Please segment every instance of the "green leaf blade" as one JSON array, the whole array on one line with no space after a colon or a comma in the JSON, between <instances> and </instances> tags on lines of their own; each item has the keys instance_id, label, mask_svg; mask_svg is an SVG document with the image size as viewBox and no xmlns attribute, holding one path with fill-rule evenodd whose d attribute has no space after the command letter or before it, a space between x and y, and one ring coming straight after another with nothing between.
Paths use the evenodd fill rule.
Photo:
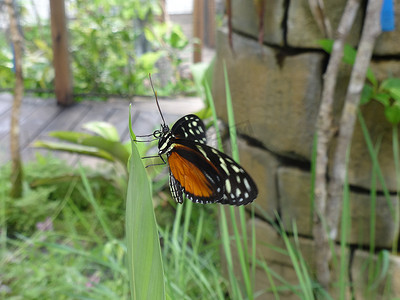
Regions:
<instances>
[{"instance_id":1,"label":"green leaf blade","mask_svg":"<svg viewBox=\"0 0 400 300\"><path fill-rule=\"evenodd\" d=\"M144 167L135 143L132 140L132 156L130 162L130 168L127 195L126 212L126 237L128 253L128 267L131 289L131 299L165 299L164 274L157 226L154 213L152 200L151 187Z\"/></svg>"}]
</instances>

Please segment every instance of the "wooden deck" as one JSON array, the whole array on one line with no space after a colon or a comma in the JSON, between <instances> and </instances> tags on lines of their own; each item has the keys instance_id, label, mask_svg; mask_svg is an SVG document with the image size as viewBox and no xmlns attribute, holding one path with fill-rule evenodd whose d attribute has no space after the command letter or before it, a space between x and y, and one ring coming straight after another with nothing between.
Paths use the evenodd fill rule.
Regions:
<instances>
[{"instance_id":1,"label":"wooden deck","mask_svg":"<svg viewBox=\"0 0 400 300\"><path fill-rule=\"evenodd\" d=\"M22 159L26 162L35 158L35 152L40 152L45 155L50 154L46 151L30 147L35 140L53 140L48 136L48 132L57 130L80 131L84 132L82 125L91 121L105 121L114 125L118 131L123 142L129 140L128 123L128 115L129 103L132 103L132 121L135 134L140 135L152 133L155 129L160 127L161 119L156 106L154 98L148 97L138 97L131 100L123 100L111 99L106 102L90 101L81 102L67 108L57 106L55 99L43 99L27 97L23 100L20 118L20 142ZM9 134L12 100L12 94L0 94L0 166L10 160L10 138ZM160 99L160 105L167 123L173 122L183 115L200 110L203 106L203 101L198 98L182 98L178 99ZM79 160L85 165L95 165L99 160L84 156L80 156L63 152L57 152L53 151L51 155L63 158L71 164L76 164Z\"/></svg>"}]
</instances>

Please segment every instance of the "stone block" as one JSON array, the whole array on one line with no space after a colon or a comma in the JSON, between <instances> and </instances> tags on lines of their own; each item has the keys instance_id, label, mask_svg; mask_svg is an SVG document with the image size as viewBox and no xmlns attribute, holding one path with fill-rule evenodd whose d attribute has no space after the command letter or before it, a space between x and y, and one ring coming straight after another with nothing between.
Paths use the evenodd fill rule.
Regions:
<instances>
[{"instance_id":1,"label":"stone block","mask_svg":"<svg viewBox=\"0 0 400 300\"><path fill-rule=\"evenodd\" d=\"M310 237L312 237L313 217L313 210L311 200L311 177L309 172L306 172L296 168L282 167L277 171L279 201L281 209L281 215L282 221L286 229L291 232L293 231L293 223L294 221L300 234Z\"/></svg>"},{"instance_id":2,"label":"stone block","mask_svg":"<svg viewBox=\"0 0 400 300\"><path fill-rule=\"evenodd\" d=\"M369 103L360 107L361 112L364 118L374 146L379 145L378 159L380 168L383 174L386 186L390 191L395 192L397 188L396 179L396 172L394 163L394 159L392 137L392 125L386 119L384 115L384 109L382 105L375 101ZM361 127L359 122L357 121L354 131L352 140L349 164L348 179L350 184L368 189L370 189L373 171L373 165ZM377 188L382 191L382 183L376 178ZM374 175L378 178L376 174Z\"/></svg>"},{"instance_id":3,"label":"stone block","mask_svg":"<svg viewBox=\"0 0 400 300\"><path fill-rule=\"evenodd\" d=\"M394 7L395 11L395 21L396 23L395 30L390 32L382 32L376 41L374 51L374 55L400 55L400 28L398 22L400 18L400 0L393 0Z\"/></svg>"},{"instance_id":4,"label":"stone block","mask_svg":"<svg viewBox=\"0 0 400 300\"><path fill-rule=\"evenodd\" d=\"M275 218L275 212L278 211L278 196L276 188L276 175L279 162L275 156L268 151L250 145L244 140L238 137L237 144L239 149L240 163L252 177L256 183L258 188L259 194L253 205L255 205L256 213L263 217ZM228 154L230 154L230 143L227 142L226 149L228 149ZM249 209L249 206L245 207Z\"/></svg>"},{"instance_id":5,"label":"stone block","mask_svg":"<svg viewBox=\"0 0 400 300\"><path fill-rule=\"evenodd\" d=\"M353 261L351 268L351 272L353 280L355 296L355 299L362 300L368 300L372 299L376 300L393 299L400 299L400 258L389 254L386 258L375 254L371 255L367 252L362 250L356 250L354 254ZM389 264L385 273L385 264Z\"/></svg>"},{"instance_id":6,"label":"stone block","mask_svg":"<svg viewBox=\"0 0 400 300\"><path fill-rule=\"evenodd\" d=\"M258 40L259 32L258 27L259 21L259 17L256 10L255 2L251 2L239 0L232 0L232 26L234 31L248 35L252 37L256 40ZM265 9L263 30L264 32L263 41L270 44L283 46L284 38L284 33L282 25L284 21L285 8L284 7L284 0L273 0L267 2Z\"/></svg>"},{"instance_id":7,"label":"stone block","mask_svg":"<svg viewBox=\"0 0 400 300\"><path fill-rule=\"evenodd\" d=\"M217 45L217 58L215 64L214 75L213 94L217 112L223 121L227 121L225 88L223 70L223 62L226 64L235 115L235 119L238 124L247 124L251 131L250 135L258 140L268 149L275 153L307 160L311 155L312 143L321 92L321 84L324 55L320 53L312 53L284 56L279 56L277 50L266 46L261 46L254 40L233 34L235 48L233 54L228 44L227 32L223 29L218 32Z\"/></svg>"},{"instance_id":8,"label":"stone block","mask_svg":"<svg viewBox=\"0 0 400 300\"><path fill-rule=\"evenodd\" d=\"M287 248L283 239L273 227L267 223L260 220L255 220L256 244L257 242L256 251L257 259L264 262L270 268L283 278L285 281L294 286L299 285L299 280L290 257L287 253ZM299 255L304 259L309 276L313 278L315 271L315 253L316 249L313 240L301 237L296 238L290 237L289 240L292 246ZM264 269L258 268L258 275L255 284L256 290L271 287ZM332 282L336 282L339 278L340 271L338 266L332 266L331 274L332 278ZM295 295L290 292L280 293L281 299L298 299L299 295ZM339 262L341 258L339 247L335 247L336 257ZM333 296L338 293L334 288L328 292L334 299L339 299ZM252 226L251 221L248 221L248 235L250 235ZM275 279L275 285L278 286L282 285L288 287L278 280ZM344 259L348 259L350 251L346 249ZM268 299L268 293L266 295L260 299Z\"/></svg>"},{"instance_id":9,"label":"stone block","mask_svg":"<svg viewBox=\"0 0 400 300\"><path fill-rule=\"evenodd\" d=\"M309 173L295 168L286 167L278 168L278 183L280 199L281 217L286 229L290 232L292 231L292 223L296 222L298 232L302 235L312 237L312 213L310 195L311 177ZM370 221L373 216L371 214L371 202L370 195L366 193L359 193L351 191L350 196L351 227L347 242L351 244L368 246L370 243ZM375 229L375 246L382 247L390 248L394 239L398 233L398 229L394 221L387 201L384 196L378 195L376 198L376 213L375 218L376 222ZM399 206L397 196L392 196L390 200L394 209ZM340 232L337 239L340 240Z\"/></svg>"},{"instance_id":10,"label":"stone block","mask_svg":"<svg viewBox=\"0 0 400 300\"><path fill-rule=\"evenodd\" d=\"M319 28L311 12L308 0L297 0L295 1L290 1L287 23L287 43L290 47L303 48L321 48L318 43L318 40L326 38ZM330 20L333 33L334 33L338 26L347 1L345 0L332 0L330 1L324 1L326 17ZM357 45L360 35L362 25L363 17L360 9L357 17L356 18L351 31L346 42L353 46Z\"/></svg>"}]
</instances>

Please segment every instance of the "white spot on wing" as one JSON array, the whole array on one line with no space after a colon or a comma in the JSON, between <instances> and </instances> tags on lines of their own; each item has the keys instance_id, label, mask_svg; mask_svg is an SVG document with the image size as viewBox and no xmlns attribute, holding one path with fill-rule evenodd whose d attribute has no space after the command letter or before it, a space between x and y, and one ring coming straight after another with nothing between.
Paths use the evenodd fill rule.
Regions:
<instances>
[{"instance_id":1,"label":"white spot on wing","mask_svg":"<svg viewBox=\"0 0 400 300\"><path fill-rule=\"evenodd\" d=\"M247 180L247 178L244 178L244 184L247 190L250 190L250 186Z\"/></svg>"},{"instance_id":2,"label":"white spot on wing","mask_svg":"<svg viewBox=\"0 0 400 300\"><path fill-rule=\"evenodd\" d=\"M240 189L238 188L236 188L236 197L239 197L241 193Z\"/></svg>"},{"instance_id":3,"label":"white spot on wing","mask_svg":"<svg viewBox=\"0 0 400 300\"><path fill-rule=\"evenodd\" d=\"M240 168L235 165L231 165L232 169L237 173L241 172L240 171Z\"/></svg>"},{"instance_id":4,"label":"white spot on wing","mask_svg":"<svg viewBox=\"0 0 400 300\"><path fill-rule=\"evenodd\" d=\"M229 180L227 179L225 180L226 192L229 193L231 192L231 185Z\"/></svg>"}]
</instances>

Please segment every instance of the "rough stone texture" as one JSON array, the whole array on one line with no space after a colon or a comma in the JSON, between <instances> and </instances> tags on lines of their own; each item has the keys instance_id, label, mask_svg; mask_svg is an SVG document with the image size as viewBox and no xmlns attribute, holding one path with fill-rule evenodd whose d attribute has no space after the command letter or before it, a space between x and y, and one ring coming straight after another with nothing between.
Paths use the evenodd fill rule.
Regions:
<instances>
[{"instance_id":1,"label":"rough stone texture","mask_svg":"<svg viewBox=\"0 0 400 300\"><path fill-rule=\"evenodd\" d=\"M398 60L393 59L389 59L387 60L377 60L379 61L373 60L371 62L371 67L374 73L378 80L378 81L382 81L390 77L400 77L400 61ZM397 46L398 50L400 51L400 46ZM399 40L397 41L400 41L400 37ZM400 3L399 6L400 8Z\"/></svg>"},{"instance_id":2,"label":"rough stone texture","mask_svg":"<svg viewBox=\"0 0 400 300\"><path fill-rule=\"evenodd\" d=\"M260 46L256 41L233 34L235 53L229 48L226 30L218 31L217 56L214 74L213 94L218 115L226 122L227 118L223 63L225 61L229 78L230 88L232 96L236 122L240 124L248 124L252 131L251 136L256 138L271 151L279 154L307 159L311 156L312 141L321 91L322 68L324 55L319 53L311 53L276 57L278 53L272 48L265 46Z\"/></svg>"},{"instance_id":3,"label":"rough stone texture","mask_svg":"<svg viewBox=\"0 0 400 300\"><path fill-rule=\"evenodd\" d=\"M281 217L287 231L292 232L292 222L296 222L299 234L312 237L312 219L310 214L311 210L310 189L311 177L309 173L295 168L285 167L278 168L278 181L281 211ZM370 223L371 217L370 205L371 201L369 195L354 192L350 192L351 231L347 240L349 244L364 245L370 245ZM385 196L377 196L376 201L376 208L375 246L390 248L394 239L398 233L398 229L395 225ZM398 199L392 195L391 199L394 209L398 204ZM340 234L338 234L338 242L340 238Z\"/></svg>"},{"instance_id":4,"label":"rough stone texture","mask_svg":"<svg viewBox=\"0 0 400 300\"><path fill-rule=\"evenodd\" d=\"M393 192L396 191L396 174L394 162L392 139L392 125L385 119L383 106L375 101L373 101L361 107L361 111L369 131L373 145L380 144L378 156L379 165L381 170L384 175L385 183L388 189ZM350 184L370 189L371 185L372 169L372 161L359 122L357 122L354 131L351 147L351 151L349 165L348 177ZM382 190L381 182L377 179L377 186L379 190Z\"/></svg>"},{"instance_id":5,"label":"rough stone texture","mask_svg":"<svg viewBox=\"0 0 400 300\"><path fill-rule=\"evenodd\" d=\"M265 10L264 20L264 24L263 28L264 32L263 40L264 42L276 45L283 46L284 38L283 26L285 10L283 0L273 0L267 2ZM251 2L239 0L232 0L232 26L235 31L244 33L251 36L256 40L258 40L259 33L258 27L259 19L254 2Z\"/></svg>"},{"instance_id":6,"label":"rough stone texture","mask_svg":"<svg viewBox=\"0 0 400 300\"><path fill-rule=\"evenodd\" d=\"M395 30L391 32L383 32L378 38L375 45L374 54L377 55L396 55L400 54L400 28L398 22L400 18L400 0L393 0L394 4L395 14Z\"/></svg>"},{"instance_id":7,"label":"rough stone texture","mask_svg":"<svg viewBox=\"0 0 400 300\"><path fill-rule=\"evenodd\" d=\"M256 211L261 217L266 215L270 218L275 218L275 213L278 209L278 198L276 186L276 174L279 162L272 154L265 150L248 145L245 141L239 138L238 140L238 144L240 159L240 163L252 177L256 183L259 191L259 194L254 203L255 205ZM227 145L226 149L230 149L229 145ZM230 154L230 150L226 153Z\"/></svg>"},{"instance_id":8,"label":"rough stone texture","mask_svg":"<svg viewBox=\"0 0 400 300\"><path fill-rule=\"evenodd\" d=\"M376 255L370 256L368 252L361 250L355 250L353 261L351 268L351 272L353 279L355 294L355 299L360 300L364 300L374 299L378 300L389 299L399 299L400 295L400 258L397 256L389 255L389 267L386 274L383 270L384 261ZM372 278L369 278L369 272L371 265L374 272ZM383 278L378 277L383 275Z\"/></svg>"},{"instance_id":9,"label":"rough stone texture","mask_svg":"<svg viewBox=\"0 0 400 300\"><path fill-rule=\"evenodd\" d=\"M293 221L295 223L300 234L312 237L312 233L313 215L311 199L311 178L310 173L294 168L284 167L278 168L278 177L279 201L281 208L281 216L283 224L288 231L292 232Z\"/></svg>"},{"instance_id":10,"label":"rough stone texture","mask_svg":"<svg viewBox=\"0 0 400 300\"><path fill-rule=\"evenodd\" d=\"M378 158L380 167L384 176L386 186L392 192L396 192L396 175L393 161L392 140L392 125L385 119L383 106L373 100L370 104L361 106L361 109L372 139L375 146L379 140L380 144ZM369 189L371 185L372 163L360 125L357 120L352 140L348 179L351 185ZM340 116L351 72L351 66L347 65L342 65L338 77L338 82L335 94L335 127L339 126ZM400 62L393 60L387 61L372 61L371 66L376 78L380 82L390 77L400 77ZM376 187L381 191L382 186L379 180ZM334 151L334 144L330 151Z\"/></svg>"},{"instance_id":11,"label":"rough stone texture","mask_svg":"<svg viewBox=\"0 0 400 300\"><path fill-rule=\"evenodd\" d=\"M326 38L319 28L311 12L308 0L297 0L295 1L290 1L287 25L287 42L289 46L299 48L321 48L318 43L318 40ZM339 23L347 0L331 0L329 1L324 1L326 15L330 21L334 33L337 28ZM355 46L359 39L363 18L360 10L348 38L347 43Z\"/></svg>"},{"instance_id":12,"label":"rough stone texture","mask_svg":"<svg viewBox=\"0 0 400 300\"><path fill-rule=\"evenodd\" d=\"M265 262L267 266L280 275L286 281L294 286L299 284L298 277L293 267L293 264L288 254L284 252L288 250L282 238L272 226L259 220L255 220L255 228L257 245L256 254L258 259ZM310 277L315 273L314 254L316 250L313 240L300 237L295 241L293 237L289 238L293 248L298 252L307 264ZM270 287L270 283L263 268L257 266L257 273L255 285L257 291ZM281 299L299 299L299 296L287 291L280 294ZM333 266L332 275L332 282L336 282L339 277L339 269ZM338 299L336 290L333 289L329 292L333 299ZM287 285L274 278L274 283L277 287L281 285L287 287ZM336 258L340 261L340 256L339 247L336 247ZM250 220L248 223L248 234L250 234L252 226ZM268 293L259 299L272 299ZM346 250L345 256L348 257L350 251Z\"/></svg>"}]
</instances>

